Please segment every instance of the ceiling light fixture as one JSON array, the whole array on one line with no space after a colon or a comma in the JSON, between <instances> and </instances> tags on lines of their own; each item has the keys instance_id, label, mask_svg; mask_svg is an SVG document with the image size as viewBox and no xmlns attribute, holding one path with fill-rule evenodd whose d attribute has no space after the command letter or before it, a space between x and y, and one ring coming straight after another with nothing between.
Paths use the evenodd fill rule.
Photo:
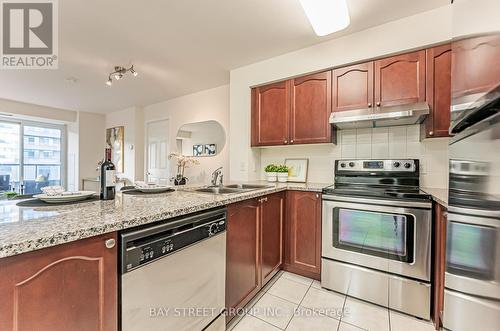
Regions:
<instances>
[{"instance_id":1,"label":"ceiling light fixture","mask_svg":"<svg viewBox=\"0 0 500 331\"><path fill-rule=\"evenodd\" d=\"M126 73L128 72L132 73L133 77L137 77L139 72L135 71L133 64L130 68L126 68L121 66L116 66L114 67L114 71L108 75L108 79L105 84L112 87L113 81L112 77L114 76L115 80L119 80L123 78Z\"/></svg>"},{"instance_id":2,"label":"ceiling light fixture","mask_svg":"<svg viewBox=\"0 0 500 331\"><path fill-rule=\"evenodd\" d=\"M350 23L349 13L346 0L299 0L313 28L313 29L318 36L324 36L343 29L347 27Z\"/></svg>"}]
</instances>

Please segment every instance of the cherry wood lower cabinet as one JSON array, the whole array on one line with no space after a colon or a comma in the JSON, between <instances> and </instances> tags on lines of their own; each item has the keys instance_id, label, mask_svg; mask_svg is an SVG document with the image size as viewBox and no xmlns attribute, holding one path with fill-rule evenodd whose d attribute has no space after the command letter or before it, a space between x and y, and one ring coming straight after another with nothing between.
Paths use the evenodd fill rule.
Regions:
<instances>
[{"instance_id":1,"label":"cherry wood lower cabinet","mask_svg":"<svg viewBox=\"0 0 500 331\"><path fill-rule=\"evenodd\" d=\"M287 191L287 214L285 226L286 235L285 244L286 249L284 269L289 271L319 280L321 271L321 194L313 192L297 191Z\"/></svg>"},{"instance_id":2,"label":"cherry wood lower cabinet","mask_svg":"<svg viewBox=\"0 0 500 331\"><path fill-rule=\"evenodd\" d=\"M0 259L0 330L33 331L68 331L110 331L117 330L117 248L115 243L112 248L106 248L106 241L112 239L116 242L117 236L115 232L101 236L95 237L2 259ZM108 246L113 243L108 241Z\"/></svg>"},{"instance_id":3,"label":"cherry wood lower cabinet","mask_svg":"<svg viewBox=\"0 0 500 331\"><path fill-rule=\"evenodd\" d=\"M255 294L257 294L261 287L260 266L260 202L256 199L251 199L229 205L227 209L226 273L226 306L229 312L227 322L235 316L231 312L231 308L240 308L245 306Z\"/></svg>"},{"instance_id":4,"label":"cherry wood lower cabinet","mask_svg":"<svg viewBox=\"0 0 500 331\"><path fill-rule=\"evenodd\" d=\"M273 194L265 197L261 200L261 263L262 285L264 285L279 271L282 266L283 260L283 245L284 233L283 233L285 218L285 192Z\"/></svg>"},{"instance_id":5,"label":"cherry wood lower cabinet","mask_svg":"<svg viewBox=\"0 0 500 331\"><path fill-rule=\"evenodd\" d=\"M226 260L226 306L229 312L226 322L230 321L234 316L235 309L244 307L273 276L281 269L283 260L283 234L285 198L285 193L281 192L228 205Z\"/></svg>"},{"instance_id":6,"label":"cherry wood lower cabinet","mask_svg":"<svg viewBox=\"0 0 500 331\"><path fill-rule=\"evenodd\" d=\"M447 225L446 208L438 203L435 203L434 210L434 244L433 285L433 306L432 311L433 319L436 330L440 329L441 325L440 319L444 308L444 287L445 277L446 255L446 227Z\"/></svg>"}]
</instances>

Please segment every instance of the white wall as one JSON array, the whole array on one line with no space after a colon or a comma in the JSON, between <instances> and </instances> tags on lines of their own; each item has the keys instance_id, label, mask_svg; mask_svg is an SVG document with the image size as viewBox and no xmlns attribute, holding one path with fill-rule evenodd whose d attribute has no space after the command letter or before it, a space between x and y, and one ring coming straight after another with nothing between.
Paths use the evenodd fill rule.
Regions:
<instances>
[{"instance_id":1,"label":"white wall","mask_svg":"<svg viewBox=\"0 0 500 331\"><path fill-rule=\"evenodd\" d=\"M79 187L81 187L82 178L95 178L99 173L95 170L99 161L104 158L105 140L105 115L85 112L78 112L78 159Z\"/></svg>"},{"instance_id":2,"label":"white wall","mask_svg":"<svg viewBox=\"0 0 500 331\"><path fill-rule=\"evenodd\" d=\"M420 126L416 125L408 126L368 129L362 129L344 130L339 132L339 145L327 144L261 148L261 170L268 164L273 163L279 163L283 164L286 158L300 158L307 157L309 160L308 181L324 183L333 183L334 160L341 159L379 158L383 159L396 158L412 158L420 160L421 187L432 187L447 188L448 184L448 138L441 138L427 139L422 142L419 141ZM264 179L264 173L261 171L261 179Z\"/></svg>"},{"instance_id":3,"label":"white wall","mask_svg":"<svg viewBox=\"0 0 500 331\"><path fill-rule=\"evenodd\" d=\"M229 160L228 146L229 142L229 86L225 85L216 88L210 89L162 102L144 107L143 109L144 123L156 120L169 119L169 139L170 151L176 151L176 137L178 129L185 124L210 120L215 120L219 122L226 131L226 143L223 149L219 151L219 155L212 157L199 157L200 164L186 170L185 175L190 179L190 183L209 183L211 172L220 166L224 166L224 175L228 178ZM170 164L171 176L175 175L175 165Z\"/></svg>"},{"instance_id":4,"label":"white wall","mask_svg":"<svg viewBox=\"0 0 500 331\"><path fill-rule=\"evenodd\" d=\"M123 110L114 112L106 115L105 122L105 129L120 126L124 126L124 173L118 173L118 176L127 180L128 184L134 183L137 180L143 180L144 176L143 158L144 148L144 136L143 113L141 108L136 107L132 107Z\"/></svg>"},{"instance_id":5,"label":"white wall","mask_svg":"<svg viewBox=\"0 0 500 331\"><path fill-rule=\"evenodd\" d=\"M435 44L451 39L451 15L449 5L426 12L388 23L336 39L233 70L230 74L230 174L232 180L248 180L261 178L261 170L262 166L261 155L267 157L272 151L268 152L255 148L250 148L250 87L261 84L324 69L338 66L371 58L378 57ZM284 157L288 154L311 158L311 166L316 168L314 159L324 151L330 153L330 164L336 155L332 151L337 148L330 146L292 146L279 149Z\"/></svg>"}]
</instances>

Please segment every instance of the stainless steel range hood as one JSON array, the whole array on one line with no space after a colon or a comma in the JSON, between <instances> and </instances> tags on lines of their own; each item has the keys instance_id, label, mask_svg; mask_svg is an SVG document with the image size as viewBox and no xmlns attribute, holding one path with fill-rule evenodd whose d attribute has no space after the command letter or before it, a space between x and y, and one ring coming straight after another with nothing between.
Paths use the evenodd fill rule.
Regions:
<instances>
[{"instance_id":1,"label":"stainless steel range hood","mask_svg":"<svg viewBox=\"0 0 500 331\"><path fill-rule=\"evenodd\" d=\"M328 121L340 129L361 128L384 127L390 126L409 125L421 123L429 113L430 111L429 105L425 102L421 102L412 104L371 108L359 109L347 111L332 112Z\"/></svg>"}]
</instances>

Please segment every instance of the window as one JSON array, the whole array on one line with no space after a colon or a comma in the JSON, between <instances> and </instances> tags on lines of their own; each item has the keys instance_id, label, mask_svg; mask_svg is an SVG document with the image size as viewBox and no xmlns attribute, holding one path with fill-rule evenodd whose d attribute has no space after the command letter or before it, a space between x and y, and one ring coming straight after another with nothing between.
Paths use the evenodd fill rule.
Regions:
<instances>
[{"instance_id":1,"label":"window","mask_svg":"<svg viewBox=\"0 0 500 331\"><path fill-rule=\"evenodd\" d=\"M0 121L0 191L13 191L20 192L22 186L24 194L33 194L40 193L42 187L52 185L63 185L64 164L63 159L64 133L64 127L55 125L23 121L15 122Z\"/></svg>"}]
</instances>

